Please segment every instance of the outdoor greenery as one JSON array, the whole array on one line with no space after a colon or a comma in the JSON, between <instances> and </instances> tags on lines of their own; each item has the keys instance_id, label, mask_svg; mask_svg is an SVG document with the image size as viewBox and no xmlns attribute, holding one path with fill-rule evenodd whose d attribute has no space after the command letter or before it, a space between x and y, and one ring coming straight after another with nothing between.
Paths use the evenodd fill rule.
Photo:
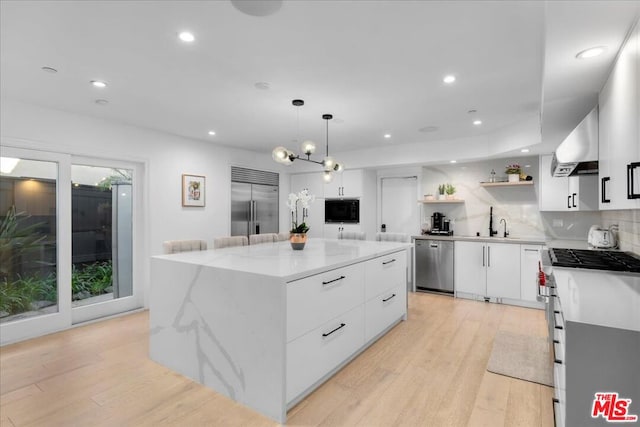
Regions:
<instances>
[{"instance_id":1,"label":"outdoor greenery","mask_svg":"<svg viewBox=\"0 0 640 427\"><path fill-rule=\"evenodd\" d=\"M33 303L37 301L48 301L55 304L57 300L57 282L55 274L50 274L44 278L39 278L35 276L25 278L18 276L16 280L9 282L5 279L0 284L0 311L9 315L28 311L33 309Z\"/></svg>"},{"instance_id":2,"label":"outdoor greenery","mask_svg":"<svg viewBox=\"0 0 640 427\"><path fill-rule=\"evenodd\" d=\"M40 248L47 237L37 231L42 223L28 225L24 222L30 217L26 213L17 212L14 205L8 211L0 223L0 312L3 316L15 314L37 309L57 302L57 278L55 272L50 272L45 275L39 273L23 274L20 264L24 256L30 252ZM110 292L112 284L112 262L109 260L72 267L72 288L73 300L83 299Z\"/></svg>"},{"instance_id":3,"label":"outdoor greenery","mask_svg":"<svg viewBox=\"0 0 640 427\"><path fill-rule=\"evenodd\" d=\"M73 300L77 300L103 294L108 292L108 288L112 287L112 262L110 261L97 262L90 264L86 264L79 268L73 265L72 274L72 290Z\"/></svg>"}]
</instances>

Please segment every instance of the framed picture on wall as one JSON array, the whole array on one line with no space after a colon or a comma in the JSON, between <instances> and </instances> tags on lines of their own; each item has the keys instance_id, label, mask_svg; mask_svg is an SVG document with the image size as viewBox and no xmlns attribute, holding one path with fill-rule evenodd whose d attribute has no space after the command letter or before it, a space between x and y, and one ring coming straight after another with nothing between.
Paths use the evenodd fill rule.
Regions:
<instances>
[{"instance_id":1,"label":"framed picture on wall","mask_svg":"<svg viewBox=\"0 0 640 427\"><path fill-rule=\"evenodd\" d=\"M187 207L205 207L205 176L182 174L182 206Z\"/></svg>"}]
</instances>

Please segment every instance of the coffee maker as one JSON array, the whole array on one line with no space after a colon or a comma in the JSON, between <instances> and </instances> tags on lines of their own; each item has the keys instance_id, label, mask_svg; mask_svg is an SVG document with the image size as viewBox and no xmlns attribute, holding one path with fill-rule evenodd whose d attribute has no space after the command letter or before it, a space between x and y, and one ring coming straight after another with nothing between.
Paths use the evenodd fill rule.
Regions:
<instances>
[{"instance_id":1,"label":"coffee maker","mask_svg":"<svg viewBox=\"0 0 640 427\"><path fill-rule=\"evenodd\" d=\"M453 235L453 231L450 227L450 220L446 219L445 215L439 212L434 212L431 218L431 229L427 234L434 235L444 235L449 236Z\"/></svg>"}]
</instances>

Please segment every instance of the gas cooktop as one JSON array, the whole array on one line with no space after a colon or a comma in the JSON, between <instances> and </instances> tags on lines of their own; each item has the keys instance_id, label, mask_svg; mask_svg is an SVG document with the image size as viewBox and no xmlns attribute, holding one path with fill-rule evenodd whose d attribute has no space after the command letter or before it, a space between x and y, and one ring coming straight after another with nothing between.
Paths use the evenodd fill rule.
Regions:
<instances>
[{"instance_id":1,"label":"gas cooktop","mask_svg":"<svg viewBox=\"0 0 640 427\"><path fill-rule=\"evenodd\" d=\"M589 250L567 249L551 248L549 251L552 266L591 269L615 271L640 273L640 259L630 253L626 252L602 250Z\"/></svg>"}]
</instances>

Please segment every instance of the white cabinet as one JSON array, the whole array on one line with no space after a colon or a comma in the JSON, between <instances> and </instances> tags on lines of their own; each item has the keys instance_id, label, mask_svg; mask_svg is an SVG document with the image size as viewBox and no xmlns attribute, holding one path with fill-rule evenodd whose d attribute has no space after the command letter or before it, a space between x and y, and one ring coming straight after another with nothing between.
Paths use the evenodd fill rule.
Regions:
<instances>
[{"instance_id":1,"label":"white cabinet","mask_svg":"<svg viewBox=\"0 0 640 427\"><path fill-rule=\"evenodd\" d=\"M312 237L320 238L324 237L324 227L325 219L323 191L324 191L324 183L322 179L322 171L315 173L308 173L292 174L290 178L291 180L291 192L297 193L305 189L311 194L316 196L315 201L310 204L305 213L305 223L309 226L308 237ZM288 209L284 210L290 215Z\"/></svg>"},{"instance_id":2,"label":"white cabinet","mask_svg":"<svg viewBox=\"0 0 640 427\"><path fill-rule=\"evenodd\" d=\"M515 245L507 243L486 243L487 257L486 292L487 297L505 298L514 299L520 299L520 258L519 245Z\"/></svg>"},{"instance_id":3,"label":"white cabinet","mask_svg":"<svg viewBox=\"0 0 640 427\"><path fill-rule=\"evenodd\" d=\"M541 259L542 246L538 245L520 245L520 255L521 259L520 274L520 299L524 301L535 303L536 306L543 307L543 305L537 301L538 287L537 280L539 268L539 262Z\"/></svg>"},{"instance_id":4,"label":"white cabinet","mask_svg":"<svg viewBox=\"0 0 640 427\"><path fill-rule=\"evenodd\" d=\"M334 173L332 182L325 184L324 191L324 196L327 198L358 198L362 196L363 190L363 170L346 170L340 173Z\"/></svg>"},{"instance_id":5,"label":"white cabinet","mask_svg":"<svg viewBox=\"0 0 640 427\"><path fill-rule=\"evenodd\" d=\"M310 204L306 211L306 216L305 221L309 228L308 236L312 238L315 237L320 238L324 237L325 216L324 203L324 199L317 199Z\"/></svg>"},{"instance_id":6,"label":"white cabinet","mask_svg":"<svg viewBox=\"0 0 640 427\"><path fill-rule=\"evenodd\" d=\"M361 304L364 297L364 263L360 263L312 276L289 283L287 291L287 343L298 337L304 333Z\"/></svg>"},{"instance_id":7,"label":"white cabinet","mask_svg":"<svg viewBox=\"0 0 640 427\"><path fill-rule=\"evenodd\" d=\"M321 273L287 283L286 300L287 313L286 320L286 355L286 401L290 403L309 391L325 377L356 353L362 350L382 333L396 322L406 317L407 308L406 287L406 250L401 251Z\"/></svg>"},{"instance_id":8,"label":"white cabinet","mask_svg":"<svg viewBox=\"0 0 640 427\"><path fill-rule=\"evenodd\" d=\"M362 347L365 342L364 337L364 307L360 305L350 311L330 320L297 339L287 345L287 364L286 368L287 376L286 401L290 402L314 384Z\"/></svg>"},{"instance_id":9,"label":"white cabinet","mask_svg":"<svg viewBox=\"0 0 640 427\"><path fill-rule=\"evenodd\" d=\"M454 252L454 289L456 293L461 292L483 297L496 298L520 299L520 255L519 246L508 243L493 243L456 241Z\"/></svg>"},{"instance_id":10,"label":"white cabinet","mask_svg":"<svg viewBox=\"0 0 640 427\"><path fill-rule=\"evenodd\" d=\"M365 340L368 341L374 338L406 313L407 264L407 253L403 251L368 261L365 266Z\"/></svg>"},{"instance_id":11,"label":"white cabinet","mask_svg":"<svg viewBox=\"0 0 640 427\"><path fill-rule=\"evenodd\" d=\"M539 190L539 207L540 211L583 211L598 210L598 179L597 175L586 175L566 177L553 177L551 174L551 155L542 155L540 159Z\"/></svg>"},{"instance_id":12,"label":"white cabinet","mask_svg":"<svg viewBox=\"0 0 640 427\"><path fill-rule=\"evenodd\" d=\"M640 61L640 26L637 22L635 30L622 48L613 69L599 95L599 205L601 210L628 209L640 208Z\"/></svg>"},{"instance_id":13,"label":"white cabinet","mask_svg":"<svg viewBox=\"0 0 640 427\"><path fill-rule=\"evenodd\" d=\"M486 248L484 243L456 241L454 245L454 289L456 293L460 292L484 296L486 288Z\"/></svg>"},{"instance_id":14,"label":"white cabinet","mask_svg":"<svg viewBox=\"0 0 640 427\"><path fill-rule=\"evenodd\" d=\"M338 239L339 234L344 231L353 232L360 232L361 228L360 224L354 224L332 223L329 224L325 223L324 226L324 238L329 239ZM368 239L373 239L369 235Z\"/></svg>"},{"instance_id":15,"label":"white cabinet","mask_svg":"<svg viewBox=\"0 0 640 427\"><path fill-rule=\"evenodd\" d=\"M315 195L316 198L324 198L324 188L323 173L320 171L313 173L309 173L291 174L291 192L296 193L305 189L307 189L310 194Z\"/></svg>"}]
</instances>

